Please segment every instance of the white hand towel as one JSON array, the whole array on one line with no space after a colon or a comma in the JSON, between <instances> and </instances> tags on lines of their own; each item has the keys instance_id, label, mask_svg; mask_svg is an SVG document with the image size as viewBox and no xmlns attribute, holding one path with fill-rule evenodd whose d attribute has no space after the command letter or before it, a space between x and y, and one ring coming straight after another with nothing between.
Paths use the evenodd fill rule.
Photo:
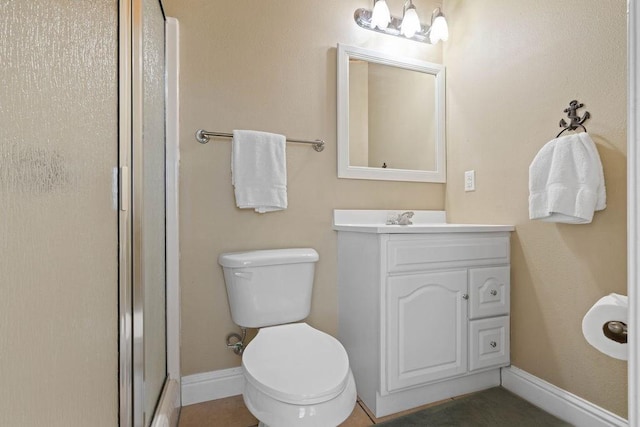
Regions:
<instances>
[{"instance_id":1,"label":"white hand towel","mask_svg":"<svg viewBox=\"0 0 640 427\"><path fill-rule=\"evenodd\" d=\"M552 140L542 147L532 162L529 168L529 215L532 220L578 224L591 223L594 211L606 209L606 194L602 164L595 145L586 132L563 136Z\"/></svg>"},{"instance_id":2,"label":"white hand towel","mask_svg":"<svg viewBox=\"0 0 640 427\"><path fill-rule=\"evenodd\" d=\"M236 203L239 208L254 208L256 212L261 213L287 209L286 137L276 134L245 130L234 130L232 144L232 180L236 199Z\"/></svg>"}]
</instances>

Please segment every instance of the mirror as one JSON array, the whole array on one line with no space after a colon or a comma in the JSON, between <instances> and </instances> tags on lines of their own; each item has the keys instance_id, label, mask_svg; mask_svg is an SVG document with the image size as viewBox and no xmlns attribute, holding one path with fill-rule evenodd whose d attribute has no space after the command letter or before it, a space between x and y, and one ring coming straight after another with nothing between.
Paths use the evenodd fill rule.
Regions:
<instances>
[{"instance_id":1,"label":"mirror","mask_svg":"<svg viewBox=\"0 0 640 427\"><path fill-rule=\"evenodd\" d=\"M444 183L446 179L445 170L445 95L444 91L445 73L444 66L410 58L401 57L357 47L338 44L338 177L361 179Z\"/></svg>"}]
</instances>

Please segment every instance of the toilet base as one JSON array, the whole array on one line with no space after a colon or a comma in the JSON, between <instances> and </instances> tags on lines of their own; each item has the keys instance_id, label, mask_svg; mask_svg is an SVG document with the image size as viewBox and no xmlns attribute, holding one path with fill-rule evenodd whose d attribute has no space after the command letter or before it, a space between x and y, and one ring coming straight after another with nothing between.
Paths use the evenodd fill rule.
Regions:
<instances>
[{"instance_id":1,"label":"toilet base","mask_svg":"<svg viewBox=\"0 0 640 427\"><path fill-rule=\"evenodd\" d=\"M322 427L337 426L349 417L356 403L356 389L353 374L349 370L349 377L346 387L339 395L328 401L310 405L297 405L282 402L272 398L256 388L246 381L243 395L243 399L248 409L260 422L259 427Z\"/></svg>"}]
</instances>

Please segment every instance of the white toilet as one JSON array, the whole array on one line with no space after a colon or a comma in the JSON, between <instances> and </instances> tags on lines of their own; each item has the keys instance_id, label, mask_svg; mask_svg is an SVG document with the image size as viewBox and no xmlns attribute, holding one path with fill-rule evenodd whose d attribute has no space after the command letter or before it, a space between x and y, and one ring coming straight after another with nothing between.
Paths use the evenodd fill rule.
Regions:
<instances>
[{"instance_id":1,"label":"white toilet","mask_svg":"<svg viewBox=\"0 0 640 427\"><path fill-rule=\"evenodd\" d=\"M296 323L309 316L315 264L319 257L314 249L280 249L221 254L218 261L223 268L232 318L237 325L246 328L261 328L256 336L244 350L242 362L245 380L243 396L246 406L260 422L260 426L279 427L310 426L324 427L337 426L351 414L356 401L356 389L346 351L337 339L304 323Z\"/></svg>"}]
</instances>

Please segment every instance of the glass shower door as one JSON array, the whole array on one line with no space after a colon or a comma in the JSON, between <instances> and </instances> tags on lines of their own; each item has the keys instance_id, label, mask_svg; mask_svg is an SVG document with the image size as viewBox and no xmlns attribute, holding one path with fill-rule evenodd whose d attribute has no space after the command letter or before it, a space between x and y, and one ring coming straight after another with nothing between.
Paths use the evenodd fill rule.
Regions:
<instances>
[{"instance_id":1,"label":"glass shower door","mask_svg":"<svg viewBox=\"0 0 640 427\"><path fill-rule=\"evenodd\" d=\"M114 0L73 1L50 0L46 1L0 1L0 154L0 426L117 426L118 400L118 220L117 187L118 143L118 2Z\"/></svg>"},{"instance_id":2,"label":"glass shower door","mask_svg":"<svg viewBox=\"0 0 640 427\"><path fill-rule=\"evenodd\" d=\"M166 341L166 300L165 147L165 18L159 0L140 0L133 2L134 17L133 80L133 153L132 157L133 177L133 260L134 350L134 424L148 426L151 421L167 376Z\"/></svg>"}]
</instances>

